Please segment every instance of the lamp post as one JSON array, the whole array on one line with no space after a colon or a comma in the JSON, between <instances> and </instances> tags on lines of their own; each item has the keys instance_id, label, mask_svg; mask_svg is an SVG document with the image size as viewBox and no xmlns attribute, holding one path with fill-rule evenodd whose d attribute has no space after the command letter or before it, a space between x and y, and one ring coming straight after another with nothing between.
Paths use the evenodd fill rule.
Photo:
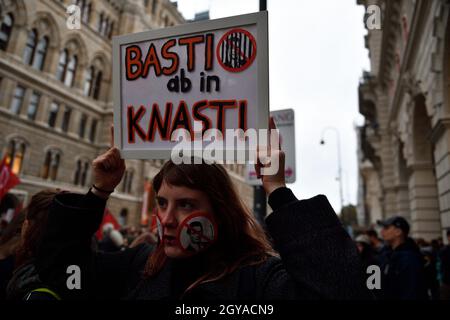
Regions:
<instances>
[{"instance_id":1,"label":"lamp post","mask_svg":"<svg viewBox=\"0 0 450 320\"><path fill-rule=\"evenodd\" d=\"M342 210L344 203L343 193L342 180L342 173L341 158L340 137L339 131L334 127L327 127L322 130L320 144L323 145L325 144L324 136L326 132L331 130L332 131L336 133L337 141L338 162L338 170L339 190L341 207L341 211Z\"/></svg>"}]
</instances>

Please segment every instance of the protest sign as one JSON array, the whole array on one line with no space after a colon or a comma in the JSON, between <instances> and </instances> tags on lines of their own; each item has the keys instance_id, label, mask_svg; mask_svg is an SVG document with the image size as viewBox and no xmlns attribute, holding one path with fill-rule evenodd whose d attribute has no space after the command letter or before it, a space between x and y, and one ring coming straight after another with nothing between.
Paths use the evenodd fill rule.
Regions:
<instances>
[{"instance_id":1,"label":"protest sign","mask_svg":"<svg viewBox=\"0 0 450 320\"><path fill-rule=\"evenodd\" d=\"M186 129L191 139L202 139L201 134L210 129L217 129L225 135L225 129L254 129L267 128L269 91L268 84L268 68L267 11L251 14L203 22L192 23L168 28L115 37L113 41L114 135L115 145L120 149L123 158L146 159L168 159L177 141L171 141L172 133L178 129ZM199 126L200 136L194 135L194 129ZM203 148L209 141L202 141Z\"/></svg>"}]
</instances>

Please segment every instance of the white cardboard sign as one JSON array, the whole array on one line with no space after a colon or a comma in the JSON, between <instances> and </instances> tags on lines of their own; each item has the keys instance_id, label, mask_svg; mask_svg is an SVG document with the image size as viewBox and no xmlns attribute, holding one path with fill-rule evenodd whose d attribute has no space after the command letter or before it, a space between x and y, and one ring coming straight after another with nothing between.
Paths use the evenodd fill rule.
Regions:
<instances>
[{"instance_id":1,"label":"white cardboard sign","mask_svg":"<svg viewBox=\"0 0 450 320\"><path fill-rule=\"evenodd\" d=\"M285 152L285 173L286 183L294 183L296 180L295 143L295 117L293 109L285 109L270 112L270 116L274 118L275 125L279 131L281 149ZM251 185L261 185L261 180L257 178L255 169L253 165L247 163L245 176L246 178L246 182Z\"/></svg>"},{"instance_id":2,"label":"white cardboard sign","mask_svg":"<svg viewBox=\"0 0 450 320\"><path fill-rule=\"evenodd\" d=\"M193 140L194 122L201 123L203 132L207 129L219 129L225 135L225 129L267 128L269 92L268 83L268 58L267 11L257 13L183 25L174 27L115 37L113 41L114 135L115 144L121 151L123 158L146 159L168 159L177 141L171 141L171 133L177 129L188 129Z\"/></svg>"}]
</instances>

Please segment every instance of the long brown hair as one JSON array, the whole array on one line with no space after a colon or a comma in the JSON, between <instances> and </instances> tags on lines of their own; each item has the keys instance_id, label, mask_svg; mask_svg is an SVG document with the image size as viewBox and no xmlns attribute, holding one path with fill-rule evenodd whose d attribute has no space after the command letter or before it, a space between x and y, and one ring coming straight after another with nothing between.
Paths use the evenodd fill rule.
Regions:
<instances>
[{"instance_id":1,"label":"long brown hair","mask_svg":"<svg viewBox=\"0 0 450 320\"><path fill-rule=\"evenodd\" d=\"M201 191L206 194L213 208L213 213L218 225L218 240L208 252L210 262L207 266L207 272L190 286L187 291L201 282L214 281L220 279L242 266L262 263L270 256L276 255L263 230L250 211L246 207L238 195L230 178L223 166L216 164L182 164L176 165L171 161L167 161L153 180L153 189L157 194L163 182L173 186L181 186ZM162 243L160 243L149 258L145 267L144 276L151 277L157 274L162 268L167 258Z\"/></svg>"},{"instance_id":2,"label":"long brown hair","mask_svg":"<svg viewBox=\"0 0 450 320\"><path fill-rule=\"evenodd\" d=\"M22 236L22 242L17 252L16 266L18 267L25 263L30 259L36 256L46 228L48 217L49 208L55 196L58 192L57 190L47 189L49 190L44 190L37 193L32 197L30 202L25 209L25 219L27 222L27 226Z\"/></svg>"}]
</instances>

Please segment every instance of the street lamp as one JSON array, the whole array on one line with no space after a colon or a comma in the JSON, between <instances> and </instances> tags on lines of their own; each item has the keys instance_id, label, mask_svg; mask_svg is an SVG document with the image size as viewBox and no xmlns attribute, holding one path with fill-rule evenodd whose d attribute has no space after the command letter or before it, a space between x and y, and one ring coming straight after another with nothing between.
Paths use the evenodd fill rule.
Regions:
<instances>
[{"instance_id":1,"label":"street lamp","mask_svg":"<svg viewBox=\"0 0 450 320\"><path fill-rule=\"evenodd\" d=\"M338 170L339 190L341 207L341 211L342 210L344 203L343 195L342 178L341 156L340 141L340 136L339 132L336 128L332 127L327 127L322 130L320 144L323 145L325 144L324 135L327 131L332 131L336 133L337 141L338 162Z\"/></svg>"}]
</instances>

